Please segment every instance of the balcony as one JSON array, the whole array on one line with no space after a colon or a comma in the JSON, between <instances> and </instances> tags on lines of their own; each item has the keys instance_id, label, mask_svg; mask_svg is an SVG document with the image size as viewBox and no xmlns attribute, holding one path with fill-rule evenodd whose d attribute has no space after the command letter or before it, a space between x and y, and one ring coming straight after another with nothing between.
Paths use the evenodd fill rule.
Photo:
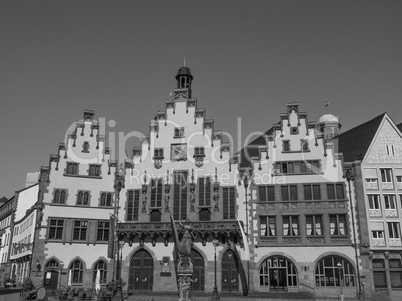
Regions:
<instances>
[{"instance_id":1,"label":"balcony","mask_svg":"<svg viewBox=\"0 0 402 301\"><path fill-rule=\"evenodd\" d=\"M369 212L369 216L372 217L381 217L382 215L382 213L380 209L370 209Z\"/></svg>"},{"instance_id":2,"label":"balcony","mask_svg":"<svg viewBox=\"0 0 402 301\"><path fill-rule=\"evenodd\" d=\"M397 247L402 246L402 243L400 238L389 238L388 240L390 248L391 247Z\"/></svg>"},{"instance_id":3,"label":"balcony","mask_svg":"<svg viewBox=\"0 0 402 301\"><path fill-rule=\"evenodd\" d=\"M385 182L381 183L381 186L383 190L393 190L394 188L394 186L392 182Z\"/></svg>"},{"instance_id":4,"label":"balcony","mask_svg":"<svg viewBox=\"0 0 402 301\"><path fill-rule=\"evenodd\" d=\"M308 209L309 210L313 209L332 210L347 210L347 200L332 200L330 201L293 201L271 202L258 202L257 210L264 210L268 212L271 211L276 212L280 211L281 212L296 211Z\"/></svg>"},{"instance_id":5,"label":"balcony","mask_svg":"<svg viewBox=\"0 0 402 301\"><path fill-rule=\"evenodd\" d=\"M369 190L378 190L379 188L378 181L374 181L368 182L366 180L366 189Z\"/></svg>"},{"instance_id":6,"label":"balcony","mask_svg":"<svg viewBox=\"0 0 402 301\"><path fill-rule=\"evenodd\" d=\"M135 241L142 243L149 240L154 244L160 240L164 241L166 246L169 241L169 238L174 236L171 223L169 222L158 222L138 223L132 222L134 223L118 223L116 229L116 234L119 238L119 240L128 240L129 244L131 244ZM211 240L215 238L224 236L227 238L232 238L236 237L241 238L241 232L239 224L237 221L205 221L201 222L197 221L198 222L190 222L191 232L195 238L195 241L202 241L204 244L207 240ZM176 222L177 231L179 235L184 233L184 227Z\"/></svg>"},{"instance_id":7,"label":"balcony","mask_svg":"<svg viewBox=\"0 0 402 301\"><path fill-rule=\"evenodd\" d=\"M386 209L385 212L385 216L388 217L397 217L398 215L397 210L395 209Z\"/></svg>"},{"instance_id":8,"label":"balcony","mask_svg":"<svg viewBox=\"0 0 402 301\"><path fill-rule=\"evenodd\" d=\"M373 245L373 247L385 247L385 239L383 238L374 238L372 239Z\"/></svg>"}]
</instances>

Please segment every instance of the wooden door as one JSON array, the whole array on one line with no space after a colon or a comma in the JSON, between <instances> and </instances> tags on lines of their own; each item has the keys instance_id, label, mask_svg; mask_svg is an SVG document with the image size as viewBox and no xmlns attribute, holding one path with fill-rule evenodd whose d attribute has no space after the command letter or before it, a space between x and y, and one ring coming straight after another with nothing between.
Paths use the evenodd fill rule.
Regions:
<instances>
[{"instance_id":1,"label":"wooden door","mask_svg":"<svg viewBox=\"0 0 402 301\"><path fill-rule=\"evenodd\" d=\"M232 250L227 250L224 254L222 260L222 292L229 293L238 293L239 291L239 279L238 264L234 254Z\"/></svg>"},{"instance_id":2,"label":"wooden door","mask_svg":"<svg viewBox=\"0 0 402 301\"><path fill-rule=\"evenodd\" d=\"M193 278L194 282L192 284L192 290L195 291L202 291L202 293L205 289L205 266L203 257L195 250L193 249L191 253L191 261L193 265Z\"/></svg>"},{"instance_id":3,"label":"wooden door","mask_svg":"<svg viewBox=\"0 0 402 301\"><path fill-rule=\"evenodd\" d=\"M146 250L141 250L135 254L130 261L129 276L128 292L133 293L131 292L138 291L153 291L153 260L151 256Z\"/></svg>"}]
</instances>

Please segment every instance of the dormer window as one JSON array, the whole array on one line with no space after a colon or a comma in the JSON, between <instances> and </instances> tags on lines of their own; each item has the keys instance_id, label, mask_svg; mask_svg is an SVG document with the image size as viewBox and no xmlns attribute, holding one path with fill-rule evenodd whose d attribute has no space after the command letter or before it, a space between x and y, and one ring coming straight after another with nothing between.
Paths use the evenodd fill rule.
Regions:
<instances>
[{"instance_id":1,"label":"dormer window","mask_svg":"<svg viewBox=\"0 0 402 301\"><path fill-rule=\"evenodd\" d=\"M86 140L83 144L82 152L87 153L89 153L89 142L87 141Z\"/></svg>"},{"instance_id":2,"label":"dormer window","mask_svg":"<svg viewBox=\"0 0 402 301\"><path fill-rule=\"evenodd\" d=\"M176 127L174 130L174 138L183 138L184 136L184 127Z\"/></svg>"}]
</instances>

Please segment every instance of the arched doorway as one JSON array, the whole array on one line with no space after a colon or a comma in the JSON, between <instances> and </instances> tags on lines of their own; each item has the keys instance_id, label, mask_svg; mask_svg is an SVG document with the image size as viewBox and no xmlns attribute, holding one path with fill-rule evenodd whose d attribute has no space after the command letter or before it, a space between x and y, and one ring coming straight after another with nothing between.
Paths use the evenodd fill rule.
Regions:
<instances>
[{"instance_id":1,"label":"arched doorway","mask_svg":"<svg viewBox=\"0 0 402 301\"><path fill-rule=\"evenodd\" d=\"M59 274L59 264L56 260L52 259L46 263L45 269L45 273L44 282L43 284L47 291L50 292L57 290Z\"/></svg>"},{"instance_id":2,"label":"arched doorway","mask_svg":"<svg viewBox=\"0 0 402 301\"><path fill-rule=\"evenodd\" d=\"M270 291L287 291L291 288L297 288L298 284L297 279L297 271L295 266L292 262L287 259L283 257L278 256L274 256L268 258L261 264L259 274L260 281L260 286L269 287Z\"/></svg>"},{"instance_id":3,"label":"arched doorway","mask_svg":"<svg viewBox=\"0 0 402 301\"><path fill-rule=\"evenodd\" d=\"M222 292L229 293L239 293L239 280L238 263L235 255L233 251L229 249L223 254L222 261Z\"/></svg>"},{"instance_id":4,"label":"arched doorway","mask_svg":"<svg viewBox=\"0 0 402 301\"><path fill-rule=\"evenodd\" d=\"M191 255L191 261L193 265L193 280L196 281L192 283L192 290L195 291L204 291L205 289L205 267L204 260L200 253L192 248Z\"/></svg>"},{"instance_id":5,"label":"arched doorway","mask_svg":"<svg viewBox=\"0 0 402 301\"><path fill-rule=\"evenodd\" d=\"M131 259L130 264L129 271L129 275L128 292L131 293L141 291L153 291L153 268L154 270L153 262L153 258L146 250L142 249L135 253Z\"/></svg>"}]
</instances>

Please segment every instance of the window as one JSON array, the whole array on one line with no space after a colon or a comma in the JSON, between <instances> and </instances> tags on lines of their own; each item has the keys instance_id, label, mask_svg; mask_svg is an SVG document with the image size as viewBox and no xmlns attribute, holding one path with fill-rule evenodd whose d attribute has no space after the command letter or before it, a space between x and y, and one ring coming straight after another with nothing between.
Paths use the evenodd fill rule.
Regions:
<instances>
[{"instance_id":1,"label":"window","mask_svg":"<svg viewBox=\"0 0 402 301\"><path fill-rule=\"evenodd\" d=\"M299 234L298 216L283 216L283 236L298 236Z\"/></svg>"},{"instance_id":2,"label":"window","mask_svg":"<svg viewBox=\"0 0 402 301\"><path fill-rule=\"evenodd\" d=\"M55 189L54 192L53 203L58 204L65 204L66 198L66 191L68 190L62 189Z\"/></svg>"},{"instance_id":3,"label":"window","mask_svg":"<svg viewBox=\"0 0 402 301\"><path fill-rule=\"evenodd\" d=\"M321 200L321 195L320 186L319 184L317 185L304 185L304 199L307 200Z\"/></svg>"},{"instance_id":4,"label":"window","mask_svg":"<svg viewBox=\"0 0 402 301\"><path fill-rule=\"evenodd\" d=\"M176 127L174 130L174 138L180 138L184 137L184 127Z\"/></svg>"},{"instance_id":5,"label":"window","mask_svg":"<svg viewBox=\"0 0 402 301\"><path fill-rule=\"evenodd\" d=\"M209 177L198 178L198 186L199 206L210 206L211 204L211 178Z\"/></svg>"},{"instance_id":6,"label":"window","mask_svg":"<svg viewBox=\"0 0 402 301\"><path fill-rule=\"evenodd\" d=\"M99 270L100 276L100 284L106 284L107 282L107 265L105 261L102 260L97 262L93 271L93 283L95 283L97 274L98 269Z\"/></svg>"},{"instance_id":7,"label":"window","mask_svg":"<svg viewBox=\"0 0 402 301\"><path fill-rule=\"evenodd\" d=\"M74 261L71 267L72 273L72 283L75 284L82 284L83 282L83 265L81 261L79 260L75 260L77 261Z\"/></svg>"},{"instance_id":8,"label":"window","mask_svg":"<svg viewBox=\"0 0 402 301\"><path fill-rule=\"evenodd\" d=\"M402 288L402 269L401 260L396 258L390 258L388 262L389 262L390 276L391 284L391 288L395 288L398 289Z\"/></svg>"},{"instance_id":9,"label":"window","mask_svg":"<svg viewBox=\"0 0 402 301\"><path fill-rule=\"evenodd\" d=\"M386 145L386 152L388 156L395 156L395 149L394 145Z\"/></svg>"},{"instance_id":10,"label":"window","mask_svg":"<svg viewBox=\"0 0 402 301\"><path fill-rule=\"evenodd\" d=\"M77 163L67 163L66 172L66 174L71 175L78 175L78 170L79 164Z\"/></svg>"},{"instance_id":11,"label":"window","mask_svg":"<svg viewBox=\"0 0 402 301\"><path fill-rule=\"evenodd\" d=\"M154 158L163 158L164 156L164 149L162 148L155 148L154 151Z\"/></svg>"},{"instance_id":12,"label":"window","mask_svg":"<svg viewBox=\"0 0 402 301\"><path fill-rule=\"evenodd\" d=\"M258 186L259 203L260 202L274 202L275 200L275 190L273 185L268 185L270 186Z\"/></svg>"},{"instance_id":13,"label":"window","mask_svg":"<svg viewBox=\"0 0 402 301\"><path fill-rule=\"evenodd\" d=\"M402 183L402 176L398 176L397 174L396 178L398 183Z\"/></svg>"},{"instance_id":14,"label":"window","mask_svg":"<svg viewBox=\"0 0 402 301\"><path fill-rule=\"evenodd\" d=\"M276 236L276 229L275 216L260 216L260 236Z\"/></svg>"},{"instance_id":15,"label":"window","mask_svg":"<svg viewBox=\"0 0 402 301\"><path fill-rule=\"evenodd\" d=\"M331 215L330 218L330 234L333 235L347 235L346 222L346 216L344 215Z\"/></svg>"},{"instance_id":16,"label":"window","mask_svg":"<svg viewBox=\"0 0 402 301\"><path fill-rule=\"evenodd\" d=\"M306 216L306 232L307 236L319 236L323 235L322 232L322 216L320 215L309 215L311 216Z\"/></svg>"},{"instance_id":17,"label":"window","mask_svg":"<svg viewBox=\"0 0 402 301\"><path fill-rule=\"evenodd\" d=\"M161 221L161 212L158 210L152 210L150 213L150 222L157 222Z\"/></svg>"},{"instance_id":18,"label":"window","mask_svg":"<svg viewBox=\"0 0 402 301\"><path fill-rule=\"evenodd\" d=\"M368 195L369 207L372 210L380 210L380 196L378 195Z\"/></svg>"},{"instance_id":19,"label":"window","mask_svg":"<svg viewBox=\"0 0 402 301\"><path fill-rule=\"evenodd\" d=\"M344 185L342 184L327 184L327 196L329 200L338 199L345 199L344 190Z\"/></svg>"},{"instance_id":20,"label":"window","mask_svg":"<svg viewBox=\"0 0 402 301\"><path fill-rule=\"evenodd\" d=\"M103 207L111 207L112 205L113 193L109 192L102 192L101 195L100 202L100 206Z\"/></svg>"},{"instance_id":21,"label":"window","mask_svg":"<svg viewBox=\"0 0 402 301\"><path fill-rule=\"evenodd\" d=\"M101 165L89 165L89 176L94 176L99 177L101 173Z\"/></svg>"},{"instance_id":22,"label":"window","mask_svg":"<svg viewBox=\"0 0 402 301\"><path fill-rule=\"evenodd\" d=\"M75 220L74 223L74 229L73 236L73 240L85 241L86 239L87 230L88 226L88 221L80 220Z\"/></svg>"},{"instance_id":23,"label":"window","mask_svg":"<svg viewBox=\"0 0 402 301\"><path fill-rule=\"evenodd\" d=\"M276 174L296 174L317 173L321 171L320 166L320 161L316 160L311 160L307 161L296 161L280 162L276 162L275 164Z\"/></svg>"},{"instance_id":24,"label":"window","mask_svg":"<svg viewBox=\"0 0 402 301\"><path fill-rule=\"evenodd\" d=\"M308 140L301 140L301 147L302 151L309 151L309 145Z\"/></svg>"},{"instance_id":25,"label":"window","mask_svg":"<svg viewBox=\"0 0 402 301\"><path fill-rule=\"evenodd\" d=\"M281 193L282 201L297 201L298 199L297 189L297 185L285 185L281 186Z\"/></svg>"},{"instance_id":26,"label":"window","mask_svg":"<svg viewBox=\"0 0 402 301\"><path fill-rule=\"evenodd\" d=\"M265 287L277 288L280 285L277 281L278 279L284 283L284 286L293 287L298 287L298 273L296 268L294 264L289 260L283 257L270 257L265 260L262 263L259 270L259 282L260 286Z\"/></svg>"},{"instance_id":27,"label":"window","mask_svg":"<svg viewBox=\"0 0 402 301\"><path fill-rule=\"evenodd\" d=\"M77 205L86 206L88 206L89 205L90 193L89 191L79 191L77 197Z\"/></svg>"},{"instance_id":28,"label":"window","mask_svg":"<svg viewBox=\"0 0 402 301\"><path fill-rule=\"evenodd\" d=\"M384 239L384 231L380 230L375 230L371 231L372 233L372 238L377 239Z\"/></svg>"},{"instance_id":29,"label":"window","mask_svg":"<svg viewBox=\"0 0 402 301\"><path fill-rule=\"evenodd\" d=\"M84 141L82 148L82 152L89 153L89 143L88 141Z\"/></svg>"},{"instance_id":30,"label":"window","mask_svg":"<svg viewBox=\"0 0 402 301\"><path fill-rule=\"evenodd\" d=\"M205 151L204 147L195 147L194 150L194 155L195 157L199 156L200 157L204 157L205 155Z\"/></svg>"},{"instance_id":31,"label":"window","mask_svg":"<svg viewBox=\"0 0 402 301\"><path fill-rule=\"evenodd\" d=\"M103 242L104 241L108 241L109 239L109 232L110 222L108 221L98 221L97 226L97 241Z\"/></svg>"},{"instance_id":32,"label":"window","mask_svg":"<svg viewBox=\"0 0 402 301\"><path fill-rule=\"evenodd\" d=\"M389 235L389 238L400 238L400 229L399 222L387 222Z\"/></svg>"},{"instance_id":33,"label":"window","mask_svg":"<svg viewBox=\"0 0 402 301\"><path fill-rule=\"evenodd\" d=\"M202 221L210 221L211 219L211 211L210 213L209 209L205 208L203 209L201 209L199 213L199 220Z\"/></svg>"},{"instance_id":34,"label":"window","mask_svg":"<svg viewBox=\"0 0 402 301\"><path fill-rule=\"evenodd\" d=\"M391 169L380 169L381 173L381 176L382 182L391 183L392 181L392 173Z\"/></svg>"},{"instance_id":35,"label":"window","mask_svg":"<svg viewBox=\"0 0 402 301\"><path fill-rule=\"evenodd\" d=\"M173 210L174 220L186 220L187 216L187 189L188 175L187 171L174 171L173 175L174 179L174 193Z\"/></svg>"},{"instance_id":36,"label":"window","mask_svg":"<svg viewBox=\"0 0 402 301\"><path fill-rule=\"evenodd\" d=\"M127 221L138 221L139 209L139 204L140 190L128 190L127 195Z\"/></svg>"},{"instance_id":37,"label":"window","mask_svg":"<svg viewBox=\"0 0 402 301\"><path fill-rule=\"evenodd\" d=\"M348 261L341 257L337 256L328 256L320 260L317 265L315 269L315 277L316 287L338 287L342 286L347 287L355 287L355 275L354 270L352 266ZM342 264L341 265L341 273L339 273L338 263Z\"/></svg>"},{"instance_id":38,"label":"window","mask_svg":"<svg viewBox=\"0 0 402 301\"><path fill-rule=\"evenodd\" d=\"M290 142L288 139L287 141L283 141L283 152L287 152L290 151Z\"/></svg>"},{"instance_id":39,"label":"window","mask_svg":"<svg viewBox=\"0 0 402 301\"><path fill-rule=\"evenodd\" d=\"M162 205L162 179L151 179L151 201L150 206L153 207L161 207Z\"/></svg>"},{"instance_id":40,"label":"window","mask_svg":"<svg viewBox=\"0 0 402 301\"><path fill-rule=\"evenodd\" d=\"M235 212L236 199L235 194L235 187L223 187L223 219L236 219Z\"/></svg>"},{"instance_id":41,"label":"window","mask_svg":"<svg viewBox=\"0 0 402 301\"><path fill-rule=\"evenodd\" d=\"M63 236L64 219L50 219L50 221L48 237L49 240L61 240Z\"/></svg>"},{"instance_id":42,"label":"window","mask_svg":"<svg viewBox=\"0 0 402 301\"><path fill-rule=\"evenodd\" d=\"M395 210L396 208L396 199L395 195L384 195L385 210L386 209L391 210Z\"/></svg>"}]
</instances>

